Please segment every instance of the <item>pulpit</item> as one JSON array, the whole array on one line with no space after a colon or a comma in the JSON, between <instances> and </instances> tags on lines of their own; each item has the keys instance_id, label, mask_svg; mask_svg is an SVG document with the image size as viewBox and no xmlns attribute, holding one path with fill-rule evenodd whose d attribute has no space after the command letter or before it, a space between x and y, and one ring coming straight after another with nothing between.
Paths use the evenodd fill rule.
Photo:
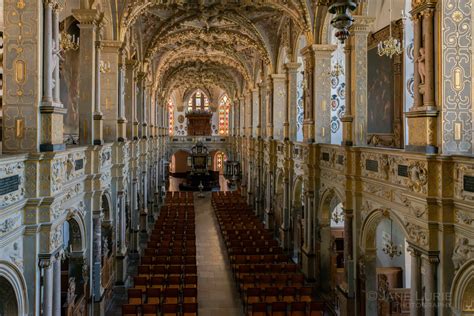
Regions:
<instances>
[{"instance_id":1,"label":"pulpit","mask_svg":"<svg viewBox=\"0 0 474 316\"><path fill-rule=\"evenodd\" d=\"M188 136L208 136L212 135L212 130L211 126L212 118L212 112L208 111L197 110L193 110L186 113L186 117L188 121Z\"/></svg>"}]
</instances>

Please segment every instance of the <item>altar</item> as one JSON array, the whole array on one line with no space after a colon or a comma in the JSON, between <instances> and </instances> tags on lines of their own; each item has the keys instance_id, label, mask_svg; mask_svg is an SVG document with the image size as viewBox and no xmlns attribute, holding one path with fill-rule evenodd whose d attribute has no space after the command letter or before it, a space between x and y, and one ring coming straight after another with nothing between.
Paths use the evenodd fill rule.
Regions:
<instances>
[{"instance_id":1,"label":"altar","mask_svg":"<svg viewBox=\"0 0 474 316\"><path fill-rule=\"evenodd\" d=\"M214 189L218 190L220 188L219 183L219 172L210 170L212 163L212 159L206 146L204 146L202 142L197 142L195 146L192 148L190 157L188 157L188 166L191 167L191 171L187 172L186 178L185 182L179 185L180 190L185 191L198 191L201 184L203 191L210 191Z\"/></svg>"}]
</instances>

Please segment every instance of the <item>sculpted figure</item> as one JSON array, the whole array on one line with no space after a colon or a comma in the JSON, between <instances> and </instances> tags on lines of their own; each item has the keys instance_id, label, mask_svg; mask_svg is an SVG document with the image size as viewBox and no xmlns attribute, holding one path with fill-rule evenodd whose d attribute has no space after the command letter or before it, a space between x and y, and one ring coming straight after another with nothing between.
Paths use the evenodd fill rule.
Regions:
<instances>
[{"instance_id":1,"label":"sculpted figure","mask_svg":"<svg viewBox=\"0 0 474 316\"><path fill-rule=\"evenodd\" d=\"M419 49L419 55L417 59L418 66L418 70L420 77L421 84L424 84L425 82L426 75L425 60L425 51L423 47Z\"/></svg>"}]
</instances>

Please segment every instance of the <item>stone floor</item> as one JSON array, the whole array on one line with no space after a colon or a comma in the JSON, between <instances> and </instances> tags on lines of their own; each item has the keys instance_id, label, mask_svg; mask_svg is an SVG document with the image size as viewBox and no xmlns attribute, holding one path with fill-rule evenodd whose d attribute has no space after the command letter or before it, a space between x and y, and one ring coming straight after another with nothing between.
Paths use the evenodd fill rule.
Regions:
<instances>
[{"instance_id":1,"label":"stone floor","mask_svg":"<svg viewBox=\"0 0 474 316\"><path fill-rule=\"evenodd\" d=\"M211 193L206 193L204 198L199 199L195 193L197 253L198 285L199 316L221 316L219 315L232 316L243 315L243 310L239 296L235 286L223 241L219 229L218 224L211 205Z\"/></svg>"}]
</instances>

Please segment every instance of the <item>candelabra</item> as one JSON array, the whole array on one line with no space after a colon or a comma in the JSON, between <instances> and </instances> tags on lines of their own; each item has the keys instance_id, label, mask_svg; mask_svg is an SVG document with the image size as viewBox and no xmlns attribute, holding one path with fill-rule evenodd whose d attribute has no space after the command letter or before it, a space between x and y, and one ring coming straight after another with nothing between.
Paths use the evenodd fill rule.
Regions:
<instances>
[{"instance_id":1,"label":"candelabra","mask_svg":"<svg viewBox=\"0 0 474 316\"><path fill-rule=\"evenodd\" d=\"M105 74L106 73L110 73L111 69L111 66L109 61L105 62L101 60L100 63L100 72Z\"/></svg>"},{"instance_id":2,"label":"candelabra","mask_svg":"<svg viewBox=\"0 0 474 316\"><path fill-rule=\"evenodd\" d=\"M65 52L71 50L75 50L79 49L79 37L77 37L73 34L69 34L64 31L60 33L60 47L63 52Z\"/></svg>"},{"instance_id":3,"label":"candelabra","mask_svg":"<svg viewBox=\"0 0 474 316\"><path fill-rule=\"evenodd\" d=\"M382 251L386 254L392 259L397 256L401 256L402 254L402 246L400 245L396 245L393 241L393 223L391 219L390 221L390 226L391 228L390 237L384 236L383 246Z\"/></svg>"},{"instance_id":4,"label":"candelabra","mask_svg":"<svg viewBox=\"0 0 474 316\"><path fill-rule=\"evenodd\" d=\"M392 36L392 1L390 1L390 6L389 11L390 21L389 28L390 34L389 38L385 40L378 43L378 55L381 56L386 56L390 58L391 58L395 55L400 55L403 51L400 41Z\"/></svg>"},{"instance_id":5,"label":"candelabra","mask_svg":"<svg viewBox=\"0 0 474 316\"><path fill-rule=\"evenodd\" d=\"M335 15L331 21L331 25L338 30L334 35L343 43L349 36L349 28L352 24L354 20L351 15L351 11L355 10L357 7L357 3L349 0L336 0L328 9L330 13Z\"/></svg>"}]
</instances>

